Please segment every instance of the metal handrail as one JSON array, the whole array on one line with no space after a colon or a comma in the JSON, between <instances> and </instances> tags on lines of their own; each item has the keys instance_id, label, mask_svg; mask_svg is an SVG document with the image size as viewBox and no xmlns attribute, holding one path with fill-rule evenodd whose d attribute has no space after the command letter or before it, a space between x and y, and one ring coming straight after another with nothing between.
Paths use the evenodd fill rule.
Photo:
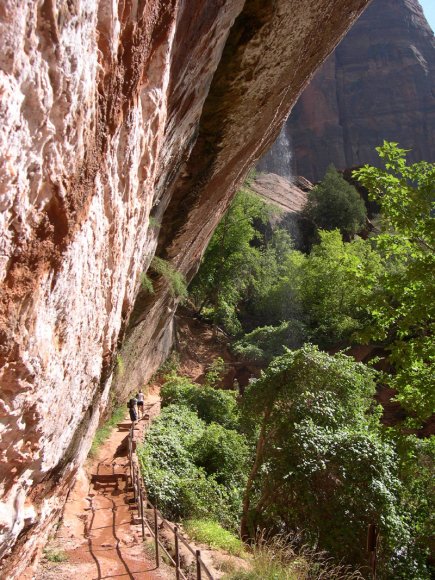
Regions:
<instances>
[{"instance_id":1,"label":"metal handrail","mask_svg":"<svg viewBox=\"0 0 435 580\"><path fill-rule=\"evenodd\" d=\"M215 580L202 559L200 550L194 550L183 536L179 532L178 527L170 524L163 516L156 506L148 499L145 488L142 476L133 459L136 455L133 443L134 439L134 421L129 432L128 445L131 485L134 495L134 499L137 504L139 518L141 523L143 540L145 537L145 524L155 540L155 549L156 567L159 568L160 564L160 547L176 569L176 580L189 580L182 570L180 565L179 540L188 549L195 559L196 565L196 580L202 580L202 572L204 572L206 577L210 580ZM159 518L161 521L160 526L162 525L170 531L174 533L175 553L175 559L173 558L159 538ZM144 506L145 504L145 509L149 507L153 510L153 525L151 525L145 513ZM138 467L139 463L136 457Z\"/></svg>"}]
</instances>

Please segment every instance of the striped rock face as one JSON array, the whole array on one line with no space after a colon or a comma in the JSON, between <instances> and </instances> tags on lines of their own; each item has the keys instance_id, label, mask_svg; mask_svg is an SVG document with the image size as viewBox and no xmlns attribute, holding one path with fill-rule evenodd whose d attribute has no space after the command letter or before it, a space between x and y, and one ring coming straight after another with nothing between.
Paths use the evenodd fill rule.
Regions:
<instances>
[{"instance_id":1,"label":"striped rock face","mask_svg":"<svg viewBox=\"0 0 435 580\"><path fill-rule=\"evenodd\" d=\"M153 296L140 291L140 279L156 252L189 278L193 276L206 244L244 174L276 136L293 103L311 75L366 5L368 0L152 0L4 0L0 8L0 212L0 481L0 555L3 559L1 577L18 578L37 553L59 513L79 467L83 462L112 388L119 398L145 380L165 356L171 343L170 324L177 300L158 282ZM113 373L115 359L121 347L123 373Z\"/></svg>"}]
</instances>

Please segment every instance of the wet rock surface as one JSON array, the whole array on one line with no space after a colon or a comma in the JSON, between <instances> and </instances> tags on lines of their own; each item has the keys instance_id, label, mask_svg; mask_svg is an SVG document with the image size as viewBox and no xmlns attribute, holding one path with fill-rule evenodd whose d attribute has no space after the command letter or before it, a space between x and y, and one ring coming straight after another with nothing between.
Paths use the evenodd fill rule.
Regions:
<instances>
[{"instance_id":1,"label":"wet rock surface","mask_svg":"<svg viewBox=\"0 0 435 580\"><path fill-rule=\"evenodd\" d=\"M177 299L161 281L155 279L155 294L140 292L140 277L148 268L155 251L190 280L212 232L248 169L276 137L287 113L310 76L365 6L368 0L279 0L270 4L255 0L210 0L137 2L84 0L8 1L0 6L0 144L2 159L0 170L0 327L1 441L0 472L2 503L0 510L0 553L3 577L16 578L35 555L61 511L78 469L84 460L110 391L121 398L148 378L167 353L171 343L171 321Z\"/></svg>"}]
</instances>

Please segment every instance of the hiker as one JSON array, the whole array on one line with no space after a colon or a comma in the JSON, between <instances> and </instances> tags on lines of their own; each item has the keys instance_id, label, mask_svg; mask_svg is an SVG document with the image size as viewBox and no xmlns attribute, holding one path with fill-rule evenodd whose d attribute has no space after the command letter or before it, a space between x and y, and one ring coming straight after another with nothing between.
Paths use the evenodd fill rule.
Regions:
<instances>
[{"instance_id":1,"label":"hiker","mask_svg":"<svg viewBox=\"0 0 435 580\"><path fill-rule=\"evenodd\" d=\"M144 395L141 389L137 394L136 397L137 400L138 414L140 413L140 418L142 418L144 414Z\"/></svg>"},{"instance_id":2,"label":"hiker","mask_svg":"<svg viewBox=\"0 0 435 580\"><path fill-rule=\"evenodd\" d=\"M136 423L138 416L138 402L136 398L132 397L128 402L127 406L128 406L131 421Z\"/></svg>"}]
</instances>

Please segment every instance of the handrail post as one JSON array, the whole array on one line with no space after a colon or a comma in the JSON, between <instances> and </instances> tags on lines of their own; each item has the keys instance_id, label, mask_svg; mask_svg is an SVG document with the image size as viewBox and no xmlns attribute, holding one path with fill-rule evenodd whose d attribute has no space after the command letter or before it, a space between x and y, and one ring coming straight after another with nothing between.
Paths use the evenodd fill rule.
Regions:
<instances>
[{"instance_id":1,"label":"handrail post","mask_svg":"<svg viewBox=\"0 0 435 580\"><path fill-rule=\"evenodd\" d=\"M154 505L154 522L155 542L155 546L156 562L156 566L158 569L160 564L159 551L158 528L158 526L157 509Z\"/></svg>"},{"instance_id":2,"label":"handrail post","mask_svg":"<svg viewBox=\"0 0 435 580\"><path fill-rule=\"evenodd\" d=\"M144 514L143 492L142 485L139 489L139 493L141 521L142 534L142 538L145 539L145 535Z\"/></svg>"},{"instance_id":3,"label":"handrail post","mask_svg":"<svg viewBox=\"0 0 435 580\"><path fill-rule=\"evenodd\" d=\"M137 491L136 486L137 488L136 472L135 465L133 462L132 467L133 468L132 475L133 492L134 498L134 502L138 501L137 500Z\"/></svg>"},{"instance_id":4,"label":"handrail post","mask_svg":"<svg viewBox=\"0 0 435 580\"><path fill-rule=\"evenodd\" d=\"M176 574L176 580L180 580L180 566L179 549L178 532L178 528L179 527L175 526L173 532L174 530L175 550L175 554Z\"/></svg>"},{"instance_id":5,"label":"handrail post","mask_svg":"<svg viewBox=\"0 0 435 580\"><path fill-rule=\"evenodd\" d=\"M139 469L139 465L135 467L136 478L136 482L137 500L138 516L140 517L142 516L140 498L140 488Z\"/></svg>"},{"instance_id":6,"label":"handrail post","mask_svg":"<svg viewBox=\"0 0 435 580\"><path fill-rule=\"evenodd\" d=\"M196 550L196 572L197 580L201 580L201 562L200 557L201 559L201 554L200 550Z\"/></svg>"},{"instance_id":7,"label":"handrail post","mask_svg":"<svg viewBox=\"0 0 435 580\"><path fill-rule=\"evenodd\" d=\"M131 480L132 470L132 450L131 433L131 429L130 427L128 438L128 454L129 462L130 474L130 478ZM127 482L127 488L128 486L128 480Z\"/></svg>"}]
</instances>

